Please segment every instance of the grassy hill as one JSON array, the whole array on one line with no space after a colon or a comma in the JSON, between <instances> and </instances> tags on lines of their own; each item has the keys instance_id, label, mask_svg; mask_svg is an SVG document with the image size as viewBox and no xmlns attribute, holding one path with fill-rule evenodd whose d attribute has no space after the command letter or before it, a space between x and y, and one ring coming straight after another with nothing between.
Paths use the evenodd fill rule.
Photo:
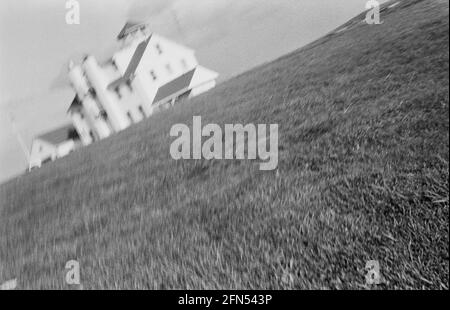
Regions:
<instances>
[{"instance_id":1,"label":"grassy hill","mask_svg":"<svg viewBox=\"0 0 450 310\"><path fill-rule=\"evenodd\" d=\"M449 3L440 0L405 1L380 13L383 25L366 25L363 14L319 40L288 55L227 81L208 93L153 117L121 133L2 185L0 191L0 281L17 278L19 288L68 288L64 281L66 260L77 259L80 263L83 288L124 288L253 289L365 288L365 263L373 258L379 261L384 282L379 288L449 288L449 31ZM171 126L176 123L192 124L192 115L202 115L202 123L279 123L279 170L270 172L260 171L258 161L218 160L172 160L169 154Z\"/></svg>"}]
</instances>

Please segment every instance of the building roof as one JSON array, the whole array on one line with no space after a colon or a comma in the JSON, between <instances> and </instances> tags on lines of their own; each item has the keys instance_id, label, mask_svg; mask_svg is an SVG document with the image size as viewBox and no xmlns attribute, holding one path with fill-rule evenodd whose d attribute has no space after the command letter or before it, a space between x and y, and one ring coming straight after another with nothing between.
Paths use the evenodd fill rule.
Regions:
<instances>
[{"instance_id":1,"label":"building roof","mask_svg":"<svg viewBox=\"0 0 450 310\"><path fill-rule=\"evenodd\" d=\"M146 40L142 41L137 47L134 53L124 74L122 77L114 81L108 85L108 89L113 89L123 83L132 78L140 62L149 42L151 38L151 36L149 36Z\"/></svg>"},{"instance_id":2,"label":"building roof","mask_svg":"<svg viewBox=\"0 0 450 310\"><path fill-rule=\"evenodd\" d=\"M142 27L145 27L145 24L138 22L132 21L128 21L124 26L120 32L117 37L119 40L125 37L129 34L133 32Z\"/></svg>"},{"instance_id":3,"label":"building roof","mask_svg":"<svg viewBox=\"0 0 450 310\"><path fill-rule=\"evenodd\" d=\"M37 137L36 138L47 142L51 144L56 145L60 144L65 141L72 139L73 139L74 132L76 132L75 128L72 124L68 124L63 126L46 133L41 135Z\"/></svg>"},{"instance_id":4,"label":"building roof","mask_svg":"<svg viewBox=\"0 0 450 310\"><path fill-rule=\"evenodd\" d=\"M171 95L179 93L184 90L188 89L195 72L196 69L192 69L192 70L167 83L163 85L159 88L155 97L153 101L153 103L155 103L164 99L171 96Z\"/></svg>"}]
</instances>

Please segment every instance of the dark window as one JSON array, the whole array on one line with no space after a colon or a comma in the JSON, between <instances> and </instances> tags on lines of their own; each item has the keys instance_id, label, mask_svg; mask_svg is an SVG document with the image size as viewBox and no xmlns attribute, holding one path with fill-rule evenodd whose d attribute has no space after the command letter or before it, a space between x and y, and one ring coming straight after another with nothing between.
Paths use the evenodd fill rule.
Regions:
<instances>
[{"instance_id":1,"label":"dark window","mask_svg":"<svg viewBox=\"0 0 450 310\"><path fill-rule=\"evenodd\" d=\"M138 108L143 117L146 118L146 115L144 110L142 106L139 106Z\"/></svg>"},{"instance_id":2,"label":"dark window","mask_svg":"<svg viewBox=\"0 0 450 310\"><path fill-rule=\"evenodd\" d=\"M118 85L114 90L120 100L122 97L120 91L120 89Z\"/></svg>"},{"instance_id":3,"label":"dark window","mask_svg":"<svg viewBox=\"0 0 450 310\"><path fill-rule=\"evenodd\" d=\"M155 48L157 50L158 54L162 54L163 52L161 47L158 43L157 45L156 43Z\"/></svg>"},{"instance_id":4,"label":"dark window","mask_svg":"<svg viewBox=\"0 0 450 310\"><path fill-rule=\"evenodd\" d=\"M131 93L133 91L131 83L131 80L128 79L126 82L126 84L130 91Z\"/></svg>"},{"instance_id":5,"label":"dark window","mask_svg":"<svg viewBox=\"0 0 450 310\"><path fill-rule=\"evenodd\" d=\"M91 131L90 129L89 134L93 142L95 139L95 138L94 134L92 130Z\"/></svg>"},{"instance_id":6,"label":"dark window","mask_svg":"<svg viewBox=\"0 0 450 310\"><path fill-rule=\"evenodd\" d=\"M134 123L134 120L133 119L130 110L129 112L128 110L127 115L131 123Z\"/></svg>"},{"instance_id":7,"label":"dark window","mask_svg":"<svg viewBox=\"0 0 450 310\"><path fill-rule=\"evenodd\" d=\"M100 115L104 120L108 120L108 115L106 111L105 110L101 110L100 113Z\"/></svg>"},{"instance_id":8,"label":"dark window","mask_svg":"<svg viewBox=\"0 0 450 310\"><path fill-rule=\"evenodd\" d=\"M80 118L83 119L84 119L84 115L81 111L80 113Z\"/></svg>"},{"instance_id":9,"label":"dark window","mask_svg":"<svg viewBox=\"0 0 450 310\"><path fill-rule=\"evenodd\" d=\"M90 87L88 91L89 94L94 98L96 98L97 97L96 92L94 88Z\"/></svg>"},{"instance_id":10,"label":"dark window","mask_svg":"<svg viewBox=\"0 0 450 310\"><path fill-rule=\"evenodd\" d=\"M157 79L157 77L154 71L152 69L150 72L151 78L152 76L153 81L156 81Z\"/></svg>"},{"instance_id":11,"label":"dark window","mask_svg":"<svg viewBox=\"0 0 450 310\"><path fill-rule=\"evenodd\" d=\"M115 63L115 60L112 60L112 65L117 72L118 68L116 61Z\"/></svg>"}]
</instances>

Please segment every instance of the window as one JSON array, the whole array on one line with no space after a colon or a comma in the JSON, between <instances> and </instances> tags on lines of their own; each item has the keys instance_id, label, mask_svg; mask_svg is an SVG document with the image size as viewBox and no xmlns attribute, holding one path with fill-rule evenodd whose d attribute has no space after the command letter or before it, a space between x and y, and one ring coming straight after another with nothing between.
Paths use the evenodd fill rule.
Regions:
<instances>
[{"instance_id":1,"label":"window","mask_svg":"<svg viewBox=\"0 0 450 310\"><path fill-rule=\"evenodd\" d=\"M126 84L130 92L134 91L133 90L131 83L131 81L129 78L126 82Z\"/></svg>"},{"instance_id":2,"label":"window","mask_svg":"<svg viewBox=\"0 0 450 310\"><path fill-rule=\"evenodd\" d=\"M138 109L141 114L142 114L143 118L146 118L146 115L144 110L142 106L139 106Z\"/></svg>"},{"instance_id":3,"label":"window","mask_svg":"<svg viewBox=\"0 0 450 310\"><path fill-rule=\"evenodd\" d=\"M157 50L158 54L162 54L163 52L161 47L158 43L157 45L156 43L155 48Z\"/></svg>"},{"instance_id":4,"label":"window","mask_svg":"<svg viewBox=\"0 0 450 310\"><path fill-rule=\"evenodd\" d=\"M114 90L120 100L122 98L119 87L118 85Z\"/></svg>"},{"instance_id":5,"label":"window","mask_svg":"<svg viewBox=\"0 0 450 310\"><path fill-rule=\"evenodd\" d=\"M156 73L152 70L150 72L151 78L152 76L153 81L156 81L157 79Z\"/></svg>"},{"instance_id":6,"label":"window","mask_svg":"<svg viewBox=\"0 0 450 310\"><path fill-rule=\"evenodd\" d=\"M127 112L127 116L132 124L133 122L134 124L134 120L133 119L130 111Z\"/></svg>"},{"instance_id":7,"label":"window","mask_svg":"<svg viewBox=\"0 0 450 310\"><path fill-rule=\"evenodd\" d=\"M173 72L172 68L170 64L166 64L166 69L169 74L172 74Z\"/></svg>"},{"instance_id":8,"label":"window","mask_svg":"<svg viewBox=\"0 0 450 310\"><path fill-rule=\"evenodd\" d=\"M81 111L80 113L80 118L83 119L84 119L84 115Z\"/></svg>"},{"instance_id":9,"label":"window","mask_svg":"<svg viewBox=\"0 0 450 310\"><path fill-rule=\"evenodd\" d=\"M89 134L93 142L95 139L92 129L91 131L90 129Z\"/></svg>"},{"instance_id":10,"label":"window","mask_svg":"<svg viewBox=\"0 0 450 310\"><path fill-rule=\"evenodd\" d=\"M99 114L100 114L101 118L105 119L103 120L108 120L108 115L106 111L105 110L101 110Z\"/></svg>"},{"instance_id":11,"label":"window","mask_svg":"<svg viewBox=\"0 0 450 310\"><path fill-rule=\"evenodd\" d=\"M116 60L112 60L111 64L112 62L112 65L116 71L118 71L118 67L116 62L114 61Z\"/></svg>"},{"instance_id":12,"label":"window","mask_svg":"<svg viewBox=\"0 0 450 310\"><path fill-rule=\"evenodd\" d=\"M98 97L97 96L95 89L92 87L90 87L88 91L89 94L94 98Z\"/></svg>"}]
</instances>

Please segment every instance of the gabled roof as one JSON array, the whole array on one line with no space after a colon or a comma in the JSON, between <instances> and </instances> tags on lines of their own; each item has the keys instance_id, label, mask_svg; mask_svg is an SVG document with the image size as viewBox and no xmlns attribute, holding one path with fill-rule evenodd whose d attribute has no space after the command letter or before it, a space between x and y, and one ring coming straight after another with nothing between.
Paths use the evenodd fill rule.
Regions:
<instances>
[{"instance_id":1,"label":"gabled roof","mask_svg":"<svg viewBox=\"0 0 450 310\"><path fill-rule=\"evenodd\" d=\"M79 99L78 95L75 95L75 96L68 110L68 112L73 109L81 107L82 105L81 101Z\"/></svg>"},{"instance_id":2,"label":"gabled roof","mask_svg":"<svg viewBox=\"0 0 450 310\"><path fill-rule=\"evenodd\" d=\"M171 96L171 95L176 94L184 90L188 90L190 84L193 76L196 69L192 69L192 70L165 84L161 86L158 90L153 102L154 103Z\"/></svg>"},{"instance_id":3,"label":"gabled roof","mask_svg":"<svg viewBox=\"0 0 450 310\"><path fill-rule=\"evenodd\" d=\"M53 130L37 137L36 139L39 139L47 142L53 145L57 145L63 142L68 140L73 139L73 135L76 130L72 124L68 124Z\"/></svg>"},{"instance_id":4,"label":"gabled roof","mask_svg":"<svg viewBox=\"0 0 450 310\"><path fill-rule=\"evenodd\" d=\"M130 33L134 32L135 31L141 27L145 27L145 24L139 22L129 21L128 20L120 32L117 37L117 39L121 39L125 37Z\"/></svg>"},{"instance_id":5,"label":"gabled roof","mask_svg":"<svg viewBox=\"0 0 450 310\"><path fill-rule=\"evenodd\" d=\"M134 53L124 74L122 77L114 81L108 85L108 89L113 89L123 83L125 83L128 79L132 78L140 62L149 42L151 38L151 36L149 36L146 40L142 41L137 47Z\"/></svg>"}]
</instances>

